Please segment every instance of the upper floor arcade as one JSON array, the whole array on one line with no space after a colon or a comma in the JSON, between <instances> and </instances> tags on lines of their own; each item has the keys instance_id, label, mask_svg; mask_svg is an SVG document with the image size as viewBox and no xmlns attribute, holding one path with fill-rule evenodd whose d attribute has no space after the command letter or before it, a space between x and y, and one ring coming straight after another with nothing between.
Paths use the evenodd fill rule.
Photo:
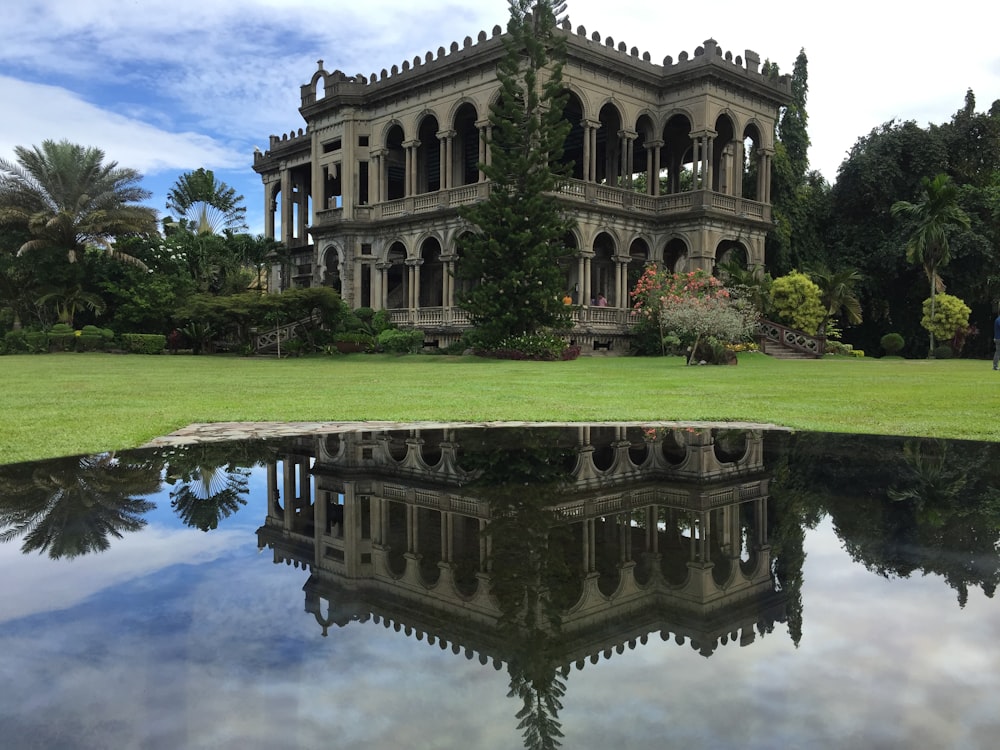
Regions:
<instances>
[{"instance_id":1,"label":"upper floor arcade","mask_svg":"<svg viewBox=\"0 0 1000 750\"><path fill-rule=\"evenodd\" d=\"M770 225L770 162L774 147L774 126L780 106L789 99L788 79L774 79L759 72L759 56L748 50L743 58L724 51L709 39L690 56L683 51L676 62L668 56L659 64L620 43L566 27L567 57L563 72L566 100L562 111L571 128L560 160L573 166L559 197L570 210L592 209L661 225L702 216L737 220L764 228ZM305 130L271 139L267 152L255 154L254 168L264 180L266 232L292 247L308 245L319 234L423 218L430 220L487 196L488 186L480 166L491 162L489 110L499 93L495 67L503 52L498 26L490 38L482 31L476 43L455 44L368 78L324 70L323 61L301 93Z\"/></svg>"}]
</instances>

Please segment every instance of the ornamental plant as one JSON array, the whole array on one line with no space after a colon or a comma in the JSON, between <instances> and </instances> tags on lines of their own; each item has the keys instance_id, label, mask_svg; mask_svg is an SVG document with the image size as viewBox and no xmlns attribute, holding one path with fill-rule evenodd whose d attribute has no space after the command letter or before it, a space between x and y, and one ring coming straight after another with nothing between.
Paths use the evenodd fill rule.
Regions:
<instances>
[{"instance_id":1,"label":"ornamental plant","mask_svg":"<svg viewBox=\"0 0 1000 750\"><path fill-rule=\"evenodd\" d=\"M822 302L822 294L819 286L803 273L794 271L773 281L770 292L771 306L772 312L779 322L814 336L821 323L828 317L828 313Z\"/></svg>"},{"instance_id":2,"label":"ornamental plant","mask_svg":"<svg viewBox=\"0 0 1000 750\"><path fill-rule=\"evenodd\" d=\"M922 327L926 330L938 341L946 341L953 340L957 333L967 331L969 327L969 317L972 310L960 298L944 293L937 293L934 298L927 298L923 303L923 315L921 321Z\"/></svg>"},{"instance_id":3,"label":"ornamental plant","mask_svg":"<svg viewBox=\"0 0 1000 750\"><path fill-rule=\"evenodd\" d=\"M690 346L689 363L694 363L700 342L719 345L744 343L751 340L760 316L748 301L733 298L720 280L700 269L686 273L661 272L655 265L649 265L632 292L634 314L639 317L640 325L656 326L661 344L671 336L676 336L682 344Z\"/></svg>"}]
</instances>

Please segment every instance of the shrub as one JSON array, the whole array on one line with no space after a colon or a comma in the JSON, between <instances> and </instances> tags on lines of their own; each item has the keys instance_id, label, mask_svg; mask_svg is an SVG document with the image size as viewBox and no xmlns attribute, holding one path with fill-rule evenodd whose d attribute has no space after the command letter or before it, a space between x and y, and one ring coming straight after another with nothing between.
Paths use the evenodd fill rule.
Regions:
<instances>
[{"instance_id":1,"label":"shrub","mask_svg":"<svg viewBox=\"0 0 1000 750\"><path fill-rule=\"evenodd\" d=\"M129 353L148 354L162 354L166 347L166 336L161 334L121 334L122 347Z\"/></svg>"},{"instance_id":2,"label":"shrub","mask_svg":"<svg viewBox=\"0 0 1000 750\"><path fill-rule=\"evenodd\" d=\"M26 332L21 330L7 332L4 337L4 345L5 353L11 354L20 353L24 353L28 351L28 347L26 339Z\"/></svg>"},{"instance_id":3,"label":"shrub","mask_svg":"<svg viewBox=\"0 0 1000 750\"><path fill-rule=\"evenodd\" d=\"M880 340L880 345L888 356L895 356L902 350L905 344L904 338L899 333L886 333Z\"/></svg>"},{"instance_id":4,"label":"shrub","mask_svg":"<svg viewBox=\"0 0 1000 750\"><path fill-rule=\"evenodd\" d=\"M57 323L51 327L48 333L48 342L50 351L72 351L76 345L76 333L72 327L64 323Z\"/></svg>"},{"instance_id":5,"label":"shrub","mask_svg":"<svg viewBox=\"0 0 1000 750\"><path fill-rule=\"evenodd\" d=\"M49 351L49 337L47 333L42 331L32 331L25 334L26 351L30 353L45 353Z\"/></svg>"},{"instance_id":6,"label":"shrub","mask_svg":"<svg viewBox=\"0 0 1000 750\"><path fill-rule=\"evenodd\" d=\"M77 344L78 350L87 351L103 350L113 341L114 333L109 329L102 329L92 325L87 325L82 328L78 337Z\"/></svg>"},{"instance_id":7,"label":"shrub","mask_svg":"<svg viewBox=\"0 0 1000 750\"><path fill-rule=\"evenodd\" d=\"M567 351L574 348L569 346L560 336L549 333L536 333L505 337L488 349L477 349L477 353L486 356L502 359L549 361L567 359L575 359L579 354L579 347L575 347L576 351L575 355Z\"/></svg>"},{"instance_id":8,"label":"shrub","mask_svg":"<svg viewBox=\"0 0 1000 750\"><path fill-rule=\"evenodd\" d=\"M932 333L937 340L943 341L952 339L959 330L968 328L968 323L971 310L961 299L952 295L942 293L935 296L934 315L932 320L930 312L931 304L930 298L924 300L923 305L922 327Z\"/></svg>"},{"instance_id":9,"label":"shrub","mask_svg":"<svg viewBox=\"0 0 1000 750\"><path fill-rule=\"evenodd\" d=\"M383 351L391 353L412 353L418 351L423 344L424 336L422 331L416 330L405 330L389 329L379 333L377 337L378 347Z\"/></svg>"},{"instance_id":10,"label":"shrub","mask_svg":"<svg viewBox=\"0 0 1000 750\"><path fill-rule=\"evenodd\" d=\"M778 321L811 335L815 335L820 324L827 314L822 302L822 296L820 288L804 274L796 270L773 281L770 292L771 309Z\"/></svg>"},{"instance_id":11,"label":"shrub","mask_svg":"<svg viewBox=\"0 0 1000 750\"><path fill-rule=\"evenodd\" d=\"M951 359L953 356L953 352L950 345L937 345L933 351L933 355L935 359Z\"/></svg>"},{"instance_id":12,"label":"shrub","mask_svg":"<svg viewBox=\"0 0 1000 750\"><path fill-rule=\"evenodd\" d=\"M334 336L333 343L337 350L341 352L367 352L372 351L375 347L375 339L371 334L361 331L355 331L351 332L341 333Z\"/></svg>"}]
</instances>

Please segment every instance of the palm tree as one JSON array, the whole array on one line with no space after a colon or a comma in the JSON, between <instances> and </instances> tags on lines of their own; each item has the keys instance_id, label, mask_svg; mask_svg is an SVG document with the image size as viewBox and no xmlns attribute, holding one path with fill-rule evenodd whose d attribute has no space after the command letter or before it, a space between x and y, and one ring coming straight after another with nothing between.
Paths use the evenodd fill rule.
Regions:
<instances>
[{"instance_id":1,"label":"palm tree","mask_svg":"<svg viewBox=\"0 0 1000 750\"><path fill-rule=\"evenodd\" d=\"M166 207L182 224L197 234L216 234L222 232L234 232L246 229L244 198L224 182L216 180L214 172L200 168L192 172L187 172L180 176L168 193Z\"/></svg>"},{"instance_id":2,"label":"palm tree","mask_svg":"<svg viewBox=\"0 0 1000 750\"><path fill-rule=\"evenodd\" d=\"M910 219L914 225L906 246L906 257L909 262L922 264L930 285L930 316L933 321L935 314L935 297L939 283L936 270L950 261L950 253L947 232L949 227L970 228L969 216L958 206L958 189L946 174L939 174L932 179L925 177L921 180L922 190L921 200L917 203L898 201L891 206L891 215ZM933 356L935 346L934 335L931 331L929 356Z\"/></svg>"},{"instance_id":3,"label":"palm tree","mask_svg":"<svg viewBox=\"0 0 1000 750\"><path fill-rule=\"evenodd\" d=\"M846 316L848 323L854 325L862 323L862 310L860 301L855 292L855 285L863 279L862 275L853 269L843 269L832 271L823 265L811 270L808 275L820 289L822 302L826 310L826 315L817 329L820 335L825 335L827 325L830 319L842 313Z\"/></svg>"},{"instance_id":4,"label":"palm tree","mask_svg":"<svg viewBox=\"0 0 1000 750\"><path fill-rule=\"evenodd\" d=\"M35 301L41 306L52 302L55 308L58 322L73 326L75 315L79 309L84 308L98 315L104 311L106 306L103 300L99 295L84 291L79 284L71 287L61 288L49 288Z\"/></svg>"},{"instance_id":5,"label":"palm tree","mask_svg":"<svg viewBox=\"0 0 1000 750\"><path fill-rule=\"evenodd\" d=\"M69 262L73 263L86 248L102 248L111 258L146 268L141 261L114 248L113 241L121 235L156 233L156 212L151 208L135 204L150 197L151 193L138 186L142 176L135 170L117 167L117 162L106 162L103 150L62 141L44 140L40 148L15 147L16 163L0 159L0 223L23 227L30 233L30 239L21 245L18 254L45 248L57 248L66 251Z\"/></svg>"}]
</instances>

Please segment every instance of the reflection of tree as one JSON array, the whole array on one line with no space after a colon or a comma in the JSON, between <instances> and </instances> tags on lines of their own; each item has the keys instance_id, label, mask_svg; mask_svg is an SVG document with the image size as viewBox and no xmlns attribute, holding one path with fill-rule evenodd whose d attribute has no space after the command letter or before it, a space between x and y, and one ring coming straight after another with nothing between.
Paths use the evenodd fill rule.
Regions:
<instances>
[{"instance_id":1,"label":"reflection of tree","mask_svg":"<svg viewBox=\"0 0 1000 750\"><path fill-rule=\"evenodd\" d=\"M147 522L141 517L156 506L140 497L159 490L161 463L146 457L116 457L111 453L96 456L63 458L44 462L3 467L0 478L3 497L0 501L0 541L7 542L23 536L22 552L46 551L51 558L69 557L107 550L110 537L122 538L125 533L141 530Z\"/></svg>"},{"instance_id":2,"label":"reflection of tree","mask_svg":"<svg viewBox=\"0 0 1000 750\"><path fill-rule=\"evenodd\" d=\"M497 627L504 641L510 684L509 697L518 697L523 703L517 714L526 748L558 748L562 734L558 717L566 687L556 652L560 627L559 613L579 586L579 573L570 566L572 541L565 524L558 524L556 514L549 508L572 464L573 450L560 440L567 434L559 430L534 430L530 431L492 431L483 435L481 444L467 447L463 463L481 472L477 481L478 494L490 502L490 521L485 530L491 541L492 593L503 613Z\"/></svg>"},{"instance_id":3,"label":"reflection of tree","mask_svg":"<svg viewBox=\"0 0 1000 750\"><path fill-rule=\"evenodd\" d=\"M809 451L814 460L795 464L802 481L821 496L849 555L883 577L907 577L915 571L940 574L958 593L959 604L964 607L970 586L979 586L987 596L992 596L1000 579L1000 490L1000 445L876 437L811 435Z\"/></svg>"},{"instance_id":4,"label":"reflection of tree","mask_svg":"<svg viewBox=\"0 0 1000 750\"><path fill-rule=\"evenodd\" d=\"M772 574L779 589L787 593L787 625L791 639L797 648L802 636L803 611L802 604L803 569L805 561L805 529L815 527L821 515L816 493L808 485L803 472L796 470L804 466L798 461L808 462L808 455L797 456L786 435L776 434L771 444L779 446L771 460L772 472L768 520L768 537L772 550Z\"/></svg>"},{"instance_id":5,"label":"reflection of tree","mask_svg":"<svg viewBox=\"0 0 1000 750\"><path fill-rule=\"evenodd\" d=\"M252 467L271 455L263 443L255 441L243 442L201 443L171 449L167 455L166 482L171 485L171 506L186 525L206 531L217 528L221 520L228 518L246 504L249 491L249 478Z\"/></svg>"}]
</instances>

